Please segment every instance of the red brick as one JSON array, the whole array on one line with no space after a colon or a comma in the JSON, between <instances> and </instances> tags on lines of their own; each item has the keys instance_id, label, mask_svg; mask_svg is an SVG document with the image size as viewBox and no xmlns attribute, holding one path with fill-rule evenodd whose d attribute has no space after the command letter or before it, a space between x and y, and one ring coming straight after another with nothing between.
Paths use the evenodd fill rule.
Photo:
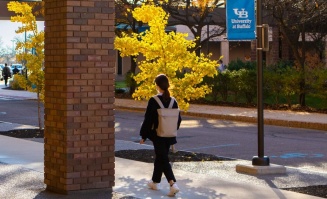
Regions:
<instances>
[{"instance_id":1,"label":"red brick","mask_svg":"<svg viewBox=\"0 0 327 199\"><path fill-rule=\"evenodd\" d=\"M102 165L102 169L109 170L115 168L115 164L113 163L107 163Z\"/></svg>"},{"instance_id":2,"label":"red brick","mask_svg":"<svg viewBox=\"0 0 327 199\"><path fill-rule=\"evenodd\" d=\"M81 177L94 177L94 171L84 171L82 172L81 173Z\"/></svg>"},{"instance_id":3,"label":"red brick","mask_svg":"<svg viewBox=\"0 0 327 199\"><path fill-rule=\"evenodd\" d=\"M64 177L69 178L80 178L81 177L81 173L79 172L74 172L72 173L66 173L64 176Z\"/></svg>"},{"instance_id":4,"label":"red brick","mask_svg":"<svg viewBox=\"0 0 327 199\"><path fill-rule=\"evenodd\" d=\"M88 146L97 146L101 145L101 140L89 140L88 142Z\"/></svg>"},{"instance_id":5,"label":"red brick","mask_svg":"<svg viewBox=\"0 0 327 199\"><path fill-rule=\"evenodd\" d=\"M104 140L109 139L109 138L108 134L107 134L101 133L103 134L95 134L95 140Z\"/></svg>"},{"instance_id":6,"label":"red brick","mask_svg":"<svg viewBox=\"0 0 327 199\"><path fill-rule=\"evenodd\" d=\"M99 188L97 189L102 188L109 188L111 184L110 182L106 181L104 182L98 182L95 184L96 188Z\"/></svg>"},{"instance_id":7,"label":"red brick","mask_svg":"<svg viewBox=\"0 0 327 199\"><path fill-rule=\"evenodd\" d=\"M92 183L93 184L96 182L101 182L101 177L90 177L89 179L88 177L88 182Z\"/></svg>"},{"instance_id":8,"label":"red brick","mask_svg":"<svg viewBox=\"0 0 327 199\"><path fill-rule=\"evenodd\" d=\"M73 143L74 147L83 147L87 146L87 141L74 141L74 145Z\"/></svg>"},{"instance_id":9,"label":"red brick","mask_svg":"<svg viewBox=\"0 0 327 199\"><path fill-rule=\"evenodd\" d=\"M88 178L76 178L78 179L73 179L73 183L76 184L86 184L88 180Z\"/></svg>"},{"instance_id":10,"label":"red brick","mask_svg":"<svg viewBox=\"0 0 327 199\"><path fill-rule=\"evenodd\" d=\"M95 135L91 134L93 135L86 134L88 135L81 135L81 140L94 140L95 139Z\"/></svg>"},{"instance_id":11,"label":"red brick","mask_svg":"<svg viewBox=\"0 0 327 199\"><path fill-rule=\"evenodd\" d=\"M71 191L80 190L81 189L81 185L79 184L70 184L72 185L68 185L64 186L64 189L67 191Z\"/></svg>"},{"instance_id":12,"label":"red brick","mask_svg":"<svg viewBox=\"0 0 327 199\"><path fill-rule=\"evenodd\" d=\"M94 152L95 151L95 147L94 146L90 146L88 147L83 147L81 148L81 152L86 153Z\"/></svg>"},{"instance_id":13,"label":"red brick","mask_svg":"<svg viewBox=\"0 0 327 199\"><path fill-rule=\"evenodd\" d=\"M98 152L104 151L108 151L108 147L106 146L95 146L95 151L100 151ZM103 163L102 161L101 163Z\"/></svg>"},{"instance_id":14,"label":"red brick","mask_svg":"<svg viewBox=\"0 0 327 199\"><path fill-rule=\"evenodd\" d=\"M95 152L91 153L88 153L87 156L89 158L98 158L102 157L102 156L101 152Z\"/></svg>"},{"instance_id":15,"label":"red brick","mask_svg":"<svg viewBox=\"0 0 327 199\"><path fill-rule=\"evenodd\" d=\"M45 55L45 79L46 83L45 102L45 184L53 190L67 191L98 188L109 188L114 186L114 169L107 163L114 161L114 116L113 112L114 106L114 87L116 51L113 50L114 32L114 1L95 1L83 0L79 1L73 0L61 1L45 0L46 22ZM109 170L103 168L103 164L108 164ZM89 173L88 169L93 169L97 176L93 173ZM92 142L93 136L99 140ZM73 172L77 169L81 172ZM102 138L107 139L102 142Z\"/></svg>"},{"instance_id":16,"label":"red brick","mask_svg":"<svg viewBox=\"0 0 327 199\"><path fill-rule=\"evenodd\" d=\"M82 159L87 158L87 153L76 153L78 154L74 154L74 159Z\"/></svg>"},{"instance_id":17,"label":"red brick","mask_svg":"<svg viewBox=\"0 0 327 199\"><path fill-rule=\"evenodd\" d=\"M99 171L95 171L95 176L107 176L109 172L107 171L109 170L101 170Z\"/></svg>"}]
</instances>

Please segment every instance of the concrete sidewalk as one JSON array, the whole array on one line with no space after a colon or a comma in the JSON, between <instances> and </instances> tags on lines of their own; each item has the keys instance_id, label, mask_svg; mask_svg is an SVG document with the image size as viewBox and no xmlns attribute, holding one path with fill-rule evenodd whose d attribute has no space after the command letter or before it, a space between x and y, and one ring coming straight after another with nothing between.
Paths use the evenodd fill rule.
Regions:
<instances>
[{"instance_id":1,"label":"concrete sidewalk","mask_svg":"<svg viewBox=\"0 0 327 199\"><path fill-rule=\"evenodd\" d=\"M145 183L151 178L153 165L150 163L146 163L119 158L116 158L114 197L110 196L109 192L95 191L84 192L70 195L60 195L44 191L46 186L43 183L43 144L38 142L4 136L0 136L0 194L1 198L11 199L14 198L20 199L43 198L127 198L169 198L165 195L169 192L168 184L163 177L160 191L154 191L147 188ZM235 168L229 171L226 167L232 168L236 164L245 161L212 162L210 163L220 167L220 170L212 169L211 172L218 172L218 175L206 173L200 173L187 171L188 163L173 163L174 172L178 180L178 184L181 190L175 198L197 199L222 198L227 199L231 198L236 199L262 198L269 199L275 199L279 198L290 199L312 199L316 197L278 189L277 185L274 181L275 178L281 178L282 182L288 179L290 187L295 184L290 183L295 180L303 183L303 179L307 177L307 183L323 183L327 178L327 174L323 176L315 174L309 174L298 172L298 176L294 176L294 170L290 167L287 175L271 175L258 177L235 173ZM150 148L153 146L141 145L136 143L117 140L115 150L120 150L146 148ZM198 163L197 167L203 167L207 163Z\"/></svg>"}]
</instances>

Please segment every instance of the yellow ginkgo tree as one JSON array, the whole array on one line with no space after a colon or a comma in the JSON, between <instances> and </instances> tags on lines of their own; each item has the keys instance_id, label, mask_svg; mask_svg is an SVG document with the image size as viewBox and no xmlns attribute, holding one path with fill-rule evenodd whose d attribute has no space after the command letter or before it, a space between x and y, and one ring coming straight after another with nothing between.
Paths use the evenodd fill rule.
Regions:
<instances>
[{"instance_id":1,"label":"yellow ginkgo tree","mask_svg":"<svg viewBox=\"0 0 327 199\"><path fill-rule=\"evenodd\" d=\"M28 32L31 36L25 41L21 41L17 42L16 49L16 59L21 62L25 63L25 72L27 73L26 77L22 75L16 75L15 78L21 88L27 88L29 91L37 93L38 104L39 122L39 126L41 130L41 126L40 105L44 98L44 73L43 69L44 57L44 31L38 31L35 15L33 13L33 9L36 4L25 3L23 2L12 1L7 4L9 11L13 11L16 15L11 17L11 22L19 22L23 24L16 31L17 34L24 33L26 34Z\"/></svg>"},{"instance_id":2,"label":"yellow ginkgo tree","mask_svg":"<svg viewBox=\"0 0 327 199\"><path fill-rule=\"evenodd\" d=\"M170 92L177 100L181 109L187 112L189 105L189 101L200 98L211 92L211 87L203 83L203 77L208 76L213 77L217 72L216 68L217 60L211 60L202 54L199 56L189 50L194 47L195 43L193 40L186 40L188 34L171 32L167 33L165 29L169 15L160 7L153 5L143 5L133 11L133 17L137 20L149 24L149 29L142 33L123 34L121 37L116 37L114 44L116 49L120 51L121 56L137 56L141 55L145 58L137 63L140 71L134 78L139 85L132 97L139 99L148 99L156 93L156 87L154 84L154 79L159 74L165 74L169 77L171 86Z\"/></svg>"}]
</instances>

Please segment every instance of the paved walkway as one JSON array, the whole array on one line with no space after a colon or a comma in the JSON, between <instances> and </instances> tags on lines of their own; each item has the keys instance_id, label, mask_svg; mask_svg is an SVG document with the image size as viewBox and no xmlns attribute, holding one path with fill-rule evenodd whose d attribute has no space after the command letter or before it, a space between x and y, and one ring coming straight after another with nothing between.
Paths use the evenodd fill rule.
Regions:
<instances>
[{"instance_id":1,"label":"paved walkway","mask_svg":"<svg viewBox=\"0 0 327 199\"><path fill-rule=\"evenodd\" d=\"M5 136L0 136L0 198L12 199L51 198L132 198L167 198L168 189L168 185L163 177L161 190L157 191L148 190L145 185L152 175L152 164L118 158L116 158L116 168L114 194L111 196L110 192L97 190L93 191L79 192L75 194L64 196L44 191L45 187L43 180L43 143L28 140L13 138ZM284 199L312 199L317 197L282 190L279 188L327 184L327 173L315 172L293 168L287 168L287 173L283 175L274 175L254 176L237 173L235 169L237 164L250 164L249 161L241 160L234 161L214 162L182 163L173 163L174 171L181 191L175 198L200 199L218 198L225 199L250 199L254 198L275 199L281 198ZM191 105L189 112L185 114L228 119L232 119L244 121L248 121L248 119L240 120L243 118L255 118L256 110L240 108ZM270 119L275 122L280 121L288 121L289 124L294 122L303 123L308 123L307 127L319 125L326 131L327 115L311 113L296 113L288 111L265 111L265 118ZM133 110L142 110L147 106L145 102L134 101L121 99L116 99L116 107ZM35 94L23 91L13 91L2 89L0 85L0 98L9 96L14 98L35 99ZM153 146L139 144L120 140L116 140L115 150L134 149L151 149ZM1 114L0 116L0 127L1 131L12 128L19 128L21 124L1 123Z\"/></svg>"}]
</instances>

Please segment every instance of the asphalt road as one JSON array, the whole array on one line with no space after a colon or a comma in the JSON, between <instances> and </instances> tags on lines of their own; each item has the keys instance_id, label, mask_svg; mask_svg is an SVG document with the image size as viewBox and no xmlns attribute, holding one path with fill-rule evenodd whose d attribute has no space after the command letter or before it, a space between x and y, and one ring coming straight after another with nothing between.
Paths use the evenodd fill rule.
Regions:
<instances>
[{"instance_id":1,"label":"asphalt road","mask_svg":"<svg viewBox=\"0 0 327 199\"><path fill-rule=\"evenodd\" d=\"M37 101L35 100L24 100L12 98L1 98L0 96L0 121L7 122L22 124L29 125L34 125L38 126L38 116ZM42 111L42 115L43 113L43 105L41 109ZM42 118L42 122L44 120L43 116Z\"/></svg>"},{"instance_id":2,"label":"asphalt road","mask_svg":"<svg viewBox=\"0 0 327 199\"><path fill-rule=\"evenodd\" d=\"M252 160L252 157L258 155L257 132L257 126L254 124L230 121L226 121L191 117L184 117L181 127L178 133L178 141L176 148L180 150L212 154L219 156L248 160ZM264 154L270 158L271 164L275 164L319 171L323 172L327 172L327 131L322 131L305 129L289 128L277 126L270 126L266 125L264 129L265 133L265 150ZM0 99L0 121L32 125L37 126L37 101L30 100ZM143 112L131 112L116 110L116 139L139 142L139 131L143 118ZM152 144L148 140L146 144Z\"/></svg>"},{"instance_id":3,"label":"asphalt road","mask_svg":"<svg viewBox=\"0 0 327 199\"><path fill-rule=\"evenodd\" d=\"M191 117L184 117L181 127L178 133L178 142L176 146L177 150L183 150L211 154L219 156L248 160L252 160L253 156L258 156L257 126L254 124L230 121L225 121L208 119ZM269 157L271 164L275 164L294 167L327 172L327 132L314 130L292 128L288 128L277 126L270 126L266 125L264 129L265 135L265 150L264 155ZM116 139L132 141L138 142L139 138L139 131L143 118L143 113L137 112L130 112L116 111ZM152 144L148 140L147 144Z\"/></svg>"}]
</instances>

